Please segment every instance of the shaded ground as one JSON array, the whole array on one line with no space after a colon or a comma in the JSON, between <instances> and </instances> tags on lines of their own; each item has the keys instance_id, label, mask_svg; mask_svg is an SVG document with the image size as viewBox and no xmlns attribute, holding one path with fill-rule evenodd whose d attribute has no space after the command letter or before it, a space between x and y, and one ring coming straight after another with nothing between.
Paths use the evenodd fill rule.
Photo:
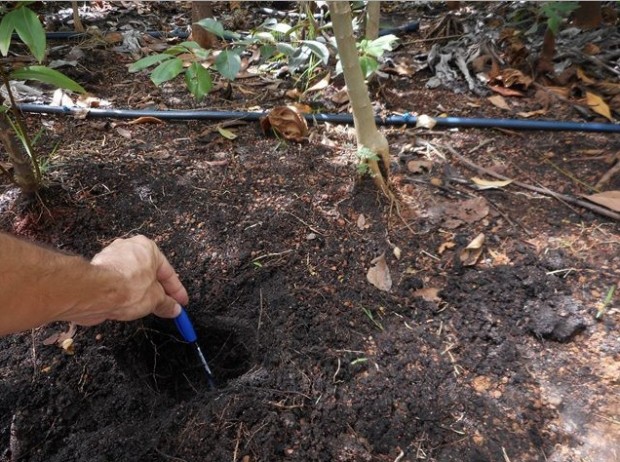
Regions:
<instances>
[{"instance_id":1,"label":"shaded ground","mask_svg":"<svg viewBox=\"0 0 620 462\"><path fill-rule=\"evenodd\" d=\"M225 461L619 461L618 311L613 304L599 322L593 318L609 287L619 282L620 242L618 223L546 197L514 188L478 191L455 180L475 175L439 146L447 143L479 165L497 168L523 181L571 194L588 193L555 165L584 182L594 184L609 167L603 160L589 160L587 151L618 152L618 136L580 133L517 133L486 130L429 131L399 128L385 130L394 153L393 178L402 209L399 217L369 181L356 179L353 134L343 127L314 127L315 141L288 144L264 135L256 124L233 129L238 137L231 142L205 129L212 124L195 122L125 125L122 133L109 121L30 116L33 127L44 121L43 145L60 144L48 172L50 183L39 202L24 203L7 184L0 197L1 229L89 257L116 237L142 233L158 241L191 293L189 311L219 385L209 392L198 362L167 320L151 319L77 329L73 356L41 342L67 326L53 325L0 339L0 461ZM117 53L101 49L88 71L103 72L95 93L122 108L147 99L168 107L190 104L180 85L154 89L128 74ZM414 77L394 77L372 91L388 110L455 111L486 100L444 89L425 90L423 71ZM206 105L247 108L260 99L269 106L282 99L286 83L277 91L225 101L215 92ZM384 253L394 286L388 293L376 289L365 279L372 260ZM476 266L462 266L458 254L479 232L486 235L485 250ZM415 175L405 167L407 159L429 160L431 170ZM468 206L476 217L453 228L459 211ZM620 189L620 180L615 176L607 189ZM497 116L497 108L484 106L485 114ZM335 148L317 141L323 137L334 141ZM432 178L443 180L442 187L433 186Z\"/></svg>"}]
</instances>

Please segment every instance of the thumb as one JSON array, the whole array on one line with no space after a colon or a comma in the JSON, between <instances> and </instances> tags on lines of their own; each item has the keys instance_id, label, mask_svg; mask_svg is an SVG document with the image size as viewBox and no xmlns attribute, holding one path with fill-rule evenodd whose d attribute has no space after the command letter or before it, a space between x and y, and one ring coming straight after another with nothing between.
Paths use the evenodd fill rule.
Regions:
<instances>
[{"instance_id":1,"label":"thumb","mask_svg":"<svg viewBox=\"0 0 620 462\"><path fill-rule=\"evenodd\" d=\"M174 318L178 316L181 312L181 305L172 298L166 295L163 301L153 310L153 314L160 317L165 318Z\"/></svg>"}]
</instances>

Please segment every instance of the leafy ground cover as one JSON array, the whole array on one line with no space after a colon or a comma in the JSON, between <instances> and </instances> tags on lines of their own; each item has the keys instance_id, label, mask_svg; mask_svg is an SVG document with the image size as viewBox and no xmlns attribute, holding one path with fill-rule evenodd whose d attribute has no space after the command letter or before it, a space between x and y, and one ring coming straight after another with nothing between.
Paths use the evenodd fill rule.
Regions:
<instances>
[{"instance_id":1,"label":"leafy ground cover","mask_svg":"<svg viewBox=\"0 0 620 462\"><path fill-rule=\"evenodd\" d=\"M263 133L258 123L227 126L223 137L220 122L200 121L161 123L30 115L27 120L32 127L45 126L38 143L57 147L46 173L50 183L37 201L24 201L8 183L0 189L0 225L3 230L89 257L116 237L142 233L156 240L172 261L191 294L190 312L219 387L209 391L199 363L168 322L151 317L134 323L110 323L74 331L72 353L45 340L69 327L57 324L0 339L0 461L213 461L616 461L620 457L618 296L605 305L606 294L620 282L619 222L576 205L509 184L480 190L470 178L484 177L483 186L495 180L462 160L521 181L575 197L587 193L608 172L619 145L617 135L569 132L525 132L485 129L384 128L393 153L392 175L399 211L377 192L371 180L356 177L355 141L350 127L325 124L311 127L309 140L289 143ZM540 109L540 94L506 98L507 110L485 95L447 86L431 89L425 85L435 75L428 69L415 70L416 56L432 48L422 35L406 34L392 57L395 71L370 85L378 111L517 118L516 113ZM69 74L97 97L119 107L197 108L179 81L158 89L126 68L136 59L110 45L92 45ZM286 104L294 81L273 75L240 79L212 90L200 107L237 110ZM188 14L177 3L116 6L122 24L141 19L152 25L178 23ZM398 23L417 18L429 31L445 14L442 4L427 7L406 3L386 8L385 17ZM343 106L338 78L319 92L306 95L307 102L333 113ZM552 120L584 120L567 101L550 100L543 115ZM255 10L224 14L228 21L250 22L261 15ZM620 181L615 174L603 190L620 190ZM483 246L470 245L482 233Z\"/></svg>"}]
</instances>

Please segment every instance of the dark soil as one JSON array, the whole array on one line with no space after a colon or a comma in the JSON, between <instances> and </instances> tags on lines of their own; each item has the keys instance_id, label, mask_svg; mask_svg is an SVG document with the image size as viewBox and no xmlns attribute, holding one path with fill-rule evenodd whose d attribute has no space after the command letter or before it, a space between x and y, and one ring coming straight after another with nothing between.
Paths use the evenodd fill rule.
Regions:
<instances>
[{"instance_id":1,"label":"dark soil","mask_svg":"<svg viewBox=\"0 0 620 462\"><path fill-rule=\"evenodd\" d=\"M593 318L609 287L620 282L620 233L617 221L513 186L480 192L454 179L478 176L439 147L446 142L478 165L496 168L522 181L574 196L588 193L580 182L594 184L610 167L604 160L587 160L587 150L616 153L620 147L617 135L469 130L436 131L399 128L385 129L394 157L392 183L399 200L400 212L378 193L371 179L356 177L354 137L342 127L316 126L311 142L286 143L263 133L257 123L230 128L239 136L230 141L207 129L216 123L189 121L158 125L48 116L28 116L31 127L45 126L40 143L48 150L59 143L47 173L48 185L35 200L28 201L7 184L0 189L0 229L88 258L115 238L142 233L155 240L173 263L190 294L189 310L218 386L211 391L193 350L179 339L172 322L151 317L132 323L110 323L76 330L74 355L41 342L68 326L59 323L0 339L0 462L12 461L412 461L473 462L619 460L619 313L613 303L599 322ZM98 97L112 100L115 107L130 107L149 100L160 107L193 107L180 83L156 88L125 69L131 58L108 49L96 49L82 72L100 77L84 85ZM507 117L484 99L446 89L426 90L427 70L408 77L393 76L372 86L373 98L386 111ZM272 93L250 87L242 79L233 85L233 100L223 100L221 90L209 96L206 106L245 110L258 103L268 108L284 102L283 91L293 86L287 79ZM394 285L389 292L377 290L365 278L372 260L384 253ZM482 198L489 213L455 227L446 225L470 198ZM478 233L486 234L485 250L475 266L463 266L458 255ZM404 164L409 158L432 161L431 171L414 174ZM581 121L560 104L551 108L548 117ZM447 158L421 148L416 139L437 147ZM439 289L437 297L421 297L419 289ZM617 175L605 189L620 190ZM471 101L483 106L471 115ZM401 57L417 50L399 49Z\"/></svg>"}]
</instances>

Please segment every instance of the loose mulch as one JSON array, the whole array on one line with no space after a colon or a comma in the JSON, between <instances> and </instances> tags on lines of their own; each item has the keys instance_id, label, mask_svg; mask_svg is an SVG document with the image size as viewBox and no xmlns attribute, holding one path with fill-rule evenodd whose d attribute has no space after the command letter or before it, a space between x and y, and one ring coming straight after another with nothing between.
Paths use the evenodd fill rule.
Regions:
<instances>
[{"instance_id":1,"label":"loose mulch","mask_svg":"<svg viewBox=\"0 0 620 462\"><path fill-rule=\"evenodd\" d=\"M232 141L219 135L214 121L127 125L124 121L29 115L30 127L44 127L38 146L51 152L44 191L29 201L8 184L0 187L0 230L88 258L115 238L142 233L155 240L173 263L190 294L189 314L196 324L199 341L217 380L217 390L210 390L198 360L176 332L172 321L155 318L76 329L73 354L42 341L68 327L60 322L0 339L0 461L397 461L563 461L613 462L620 459L620 369L619 314L617 296L600 319L594 318L610 287L620 282L620 231L618 222L573 205L511 185L478 191L468 179L478 175L449 153L446 144L477 165L563 194L582 195L610 168L603 157L620 149L617 135L561 132L516 132L487 129L431 130L399 127L383 128L393 153L392 185L398 199L398 208L379 193L370 178L357 176L353 128L325 125L311 127L311 140L289 143L265 133L254 123L228 128L238 136ZM81 69L90 92L119 106L196 107L179 82L157 89L125 68L133 59L104 47L92 51ZM409 76L392 76L371 84L372 99L386 111L509 117L482 97L445 88L427 90L428 69ZM252 90L241 80L233 84L232 100L223 99L224 88L211 94L201 107L246 110L257 103L268 108L287 101L283 93L294 84L284 79L276 91ZM383 254L393 286L385 292L370 284L365 274ZM481 256L471 265L463 264L461 253L480 232L486 237ZM550 107L547 118L581 120L560 103ZM146 10L179 17L188 12L167 5ZM427 162L415 173L407 167L411 159ZM620 189L617 175L605 189Z\"/></svg>"}]
</instances>

